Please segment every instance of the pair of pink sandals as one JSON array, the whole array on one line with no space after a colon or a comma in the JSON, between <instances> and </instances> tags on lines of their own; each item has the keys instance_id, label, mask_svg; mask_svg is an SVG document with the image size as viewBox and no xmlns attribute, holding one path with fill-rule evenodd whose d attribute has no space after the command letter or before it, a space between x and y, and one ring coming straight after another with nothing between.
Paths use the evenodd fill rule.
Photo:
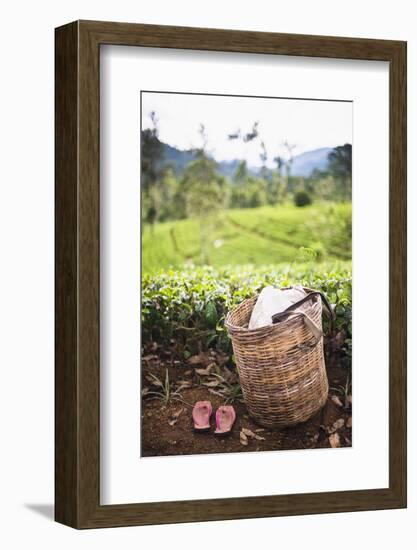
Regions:
<instances>
[{"instance_id":1,"label":"pair of pink sandals","mask_svg":"<svg viewBox=\"0 0 417 550\"><path fill-rule=\"evenodd\" d=\"M199 432L206 432L210 430L210 420L212 413L212 406L210 401L197 401L193 407L192 416L194 424L194 431ZM215 415L216 424L215 435L225 435L231 432L234 423L236 419L236 413L232 405L223 405L218 408Z\"/></svg>"}]
</instances>

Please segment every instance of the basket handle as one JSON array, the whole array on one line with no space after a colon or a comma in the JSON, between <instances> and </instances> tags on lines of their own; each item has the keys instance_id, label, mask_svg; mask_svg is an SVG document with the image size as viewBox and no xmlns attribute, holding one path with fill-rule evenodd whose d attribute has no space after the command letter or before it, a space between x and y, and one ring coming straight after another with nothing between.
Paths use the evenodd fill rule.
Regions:
<instances>
[{"instance_id":1,"label":"basket handle","mask_svg":"<svg viewBox=\"0 0 417 550\"><path fill-rule=\"evenodd\" d=\"M306 313L297 311L293 311L307 301L316 296L320 296L322 303L325 307L329 316L331 325L334 318L334 313L326 296L321 291L312 291L300 300L289 306L283 311L275 314L272 317L272 323L275 324L287 318L292 315L298 315L303 317L306 324L316 339L319 340L323 333L322 331Z\"/></svg>"},{"instance_id":2,"label":"basket handle","mask_svg":"<svg viewBox=\"0 0 417 550\"><path fill-rule=\"evenodd\" d=\"M292 311L296 309L304 303L314 297L319 296L321 297L322 302L326 309L328 313L331 320L334 320L334 313L326 296L322 292L318 291L312 291L297 302L294 303L287 307L284 311L277 313L272 316L272 320L273 324L277 323L288 316L287 314Z\"/></svg>"}]
</instances>

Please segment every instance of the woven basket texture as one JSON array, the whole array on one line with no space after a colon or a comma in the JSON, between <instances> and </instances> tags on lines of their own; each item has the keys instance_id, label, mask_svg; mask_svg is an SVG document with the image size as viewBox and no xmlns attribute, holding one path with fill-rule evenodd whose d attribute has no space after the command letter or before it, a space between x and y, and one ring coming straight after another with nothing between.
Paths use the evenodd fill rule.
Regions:
<instances>
[{"instance_id":1,"label":"woven basket texture","mask_svg":"<svg viewBox=\"0 0 417 550\"><path fill-rule=\"evenodd\" d=\"M276 324L252 330L247 329L252 310L257 300L256 296L244 301L227 315L225 323L232 341L235 358L244 400L250 415L259 425L270 428L278 428L292 426L307 420L324 406L328 394L328 382L325 365L323 347L323 336L317 340L306 326L302 316L294 315ZM322 305L320 296L316 296L299 307L305 313L322 329Z\"/></svg>"}]
</instances>

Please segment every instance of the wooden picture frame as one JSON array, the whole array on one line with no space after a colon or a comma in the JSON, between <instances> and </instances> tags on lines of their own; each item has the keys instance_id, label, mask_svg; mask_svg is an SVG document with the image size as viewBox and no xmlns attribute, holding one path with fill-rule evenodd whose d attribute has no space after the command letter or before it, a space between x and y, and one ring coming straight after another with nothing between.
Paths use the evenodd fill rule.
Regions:
<instances>
[{"instance_id":1,"label":"wooden picture frame","mask_svg":"<svg viewBox=\"0 0 417 550\"><path fill-rule=\"evenodd\" d=\"M77 528L91 528L322 513L401 508L406 507L406 42L332 37L86 21L77 21L56 29L56 272L55 469L55 521ZM389 324L389 488L304 494L116 505L100 505L99 490L100 485L99 450L100 443L99 268L99 64L100 46L106 44L314 57L382 61L389 62L390 108L389 228L390 234L389 253L390 301Z\"/></svg>"}]
</instances>

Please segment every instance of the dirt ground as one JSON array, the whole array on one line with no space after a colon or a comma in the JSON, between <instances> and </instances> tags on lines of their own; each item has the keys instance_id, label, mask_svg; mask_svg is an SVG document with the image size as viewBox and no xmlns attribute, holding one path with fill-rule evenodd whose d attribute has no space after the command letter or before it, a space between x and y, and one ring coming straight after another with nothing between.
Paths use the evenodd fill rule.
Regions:
<instances>
[{"instance_id":1,"label":"dirt ground","mask_svg":"<svg viewBox=\"0 0 417 550\"><path fill-rule=\"evenodd\" d=\"M350 394L349 370L341 365L337 355L327 359L327 368L330 390L326 405L308 421L291 428L270 430L262 428L249 417L246 407L237 391L239 387L235 370L227 367L225 358L213 352L204 352L182 364L173 362L157 353L142 357L142 414L141 423L142 457L262 451L335 447L350 447L352 443L352 398ZM193 404L200 400L211 400L214 412L218 406L232 401L237 417L232 431L227 437L214 436L214 413L211 420L212 431L208 433L194 433L191 413ZM246 436L241 436L242 428Z\"/></svg>"}]
</instances>

